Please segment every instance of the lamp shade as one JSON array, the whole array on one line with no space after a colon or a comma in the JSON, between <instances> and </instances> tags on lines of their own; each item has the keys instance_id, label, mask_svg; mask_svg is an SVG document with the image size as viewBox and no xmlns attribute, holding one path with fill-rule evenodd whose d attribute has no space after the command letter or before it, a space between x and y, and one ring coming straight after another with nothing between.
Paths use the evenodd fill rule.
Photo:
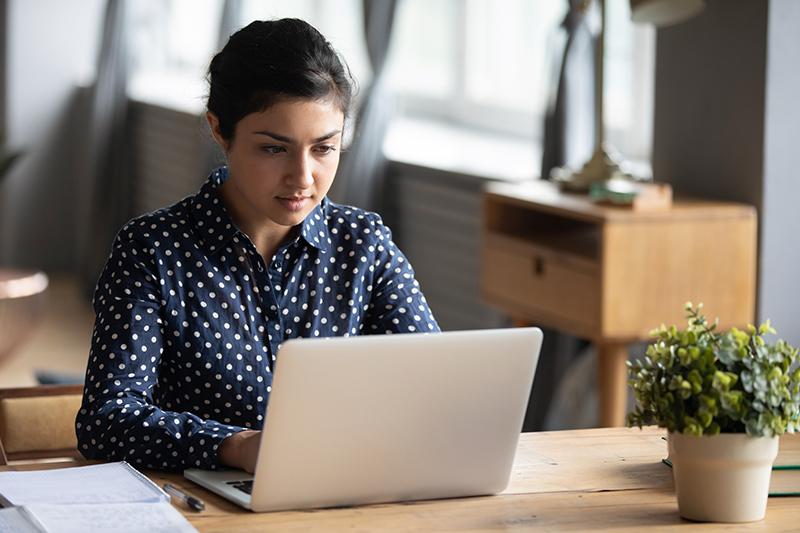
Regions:
<instances>
[{"instance_id":1,"label":"lamp shade","mask_svg":"<svg viewBox=\"0 0 800 533\"><path fill-rule=\"evenodd\" d=\"M702 11L704 7L704 0L630 0L631 14L632 20L636 23L649 23L658 26L666 26L678 23L688 19Z\"/></svg>"}]
</instances>

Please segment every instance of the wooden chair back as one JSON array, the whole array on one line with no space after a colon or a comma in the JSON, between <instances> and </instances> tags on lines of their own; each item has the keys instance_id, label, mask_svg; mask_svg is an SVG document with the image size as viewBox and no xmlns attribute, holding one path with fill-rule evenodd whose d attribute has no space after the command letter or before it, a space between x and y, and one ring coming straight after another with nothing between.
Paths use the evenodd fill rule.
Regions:
<instances>
[{"instance_id":1,"label":"wooden chair back","mask_svg":"<svg viewBox=\"0 0 800 533\"><path fill-rule=\"evenodd\" d=\"M66 457L71 458L80 457L77 447L77 439L75 429L75 418L80 407L84 385L46 385L44 386L0 389L0 465L7 465L8 461Z\"/></svg>"}]
</instances>

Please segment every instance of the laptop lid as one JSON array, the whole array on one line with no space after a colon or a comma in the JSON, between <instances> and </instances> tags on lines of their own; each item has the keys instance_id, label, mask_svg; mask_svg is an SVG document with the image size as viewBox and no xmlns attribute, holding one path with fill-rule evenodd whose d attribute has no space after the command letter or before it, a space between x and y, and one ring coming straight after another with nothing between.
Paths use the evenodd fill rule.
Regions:
<instances>
[{"instance_id":1,"label":"laptop lid","mask_svg":"<svg viewBox=\"0 0 800 533\"><path fill-rule=\"evenodd\" d=\"M249 508L255 511L298 509L500 493L507 485L529 396L543 335L537 327L456 332L288 340L281 347L267 412Z\"/></svg>"}]
</instances>

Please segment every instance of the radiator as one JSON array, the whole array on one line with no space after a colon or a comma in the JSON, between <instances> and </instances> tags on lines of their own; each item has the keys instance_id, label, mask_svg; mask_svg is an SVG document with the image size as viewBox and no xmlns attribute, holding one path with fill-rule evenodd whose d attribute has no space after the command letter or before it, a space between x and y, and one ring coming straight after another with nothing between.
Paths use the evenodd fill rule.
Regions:
<instances>
[{"instance_id":1,"label":"radiator","mask_svg":"<svg viewBox=\"0 0 800 533\"><path fill-rule=\"evenodd\" d=\"M508 319L482 302L479 286L482 215L482 189L485 179L464 175L452 174L398 163L391 166L388 178L388 221L391 225L397 242L414 268L427 300L442 329L447 330L482 329L508 326Z\"/></svg>"},{"instance_id":2,"label":"radiator","mask_svg":"<svg viewBox=\"0 0 800 533\"><path fill-rule=\"evenodd\" d=\"M214 144L203 118L195 114L141 102L131 102L131 138L134 145L134 198L133 207L135 216L167 206L198 191L212 169L224 161Z\"/></svg>"}]
</instances>

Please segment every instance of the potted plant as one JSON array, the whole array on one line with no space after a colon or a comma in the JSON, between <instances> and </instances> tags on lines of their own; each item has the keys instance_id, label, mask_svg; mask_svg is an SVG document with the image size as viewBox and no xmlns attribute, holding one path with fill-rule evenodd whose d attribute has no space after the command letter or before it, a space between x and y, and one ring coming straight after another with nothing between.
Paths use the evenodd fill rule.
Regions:
<instances>
[{"instance_id":1,"label":"potted plant","mask_svg":"<svg viewBox=\"0 0 800 533\"><path fill-rule=\"evenodd\" d=\"M768 321L757 328L751 325L744 331L733 328L723 333L717 332L717 321L710 325L702 313L702 303L695 308L689 302L686 306L688 326L685 330L663 325L654 331L655 340L647 349L645 358L629 364L629 384L633 387L636 403L634 411L628 415L628 425L639 426L655 424L668 430L668 443L680 515L697 521L744 522L760 520L765 516L771 468L777 454L780 434L797 431L800 417L800 371L797 367L798 350L782 340L770 342L764 336L776 333Z\"/></svg>"}]
</instances>

